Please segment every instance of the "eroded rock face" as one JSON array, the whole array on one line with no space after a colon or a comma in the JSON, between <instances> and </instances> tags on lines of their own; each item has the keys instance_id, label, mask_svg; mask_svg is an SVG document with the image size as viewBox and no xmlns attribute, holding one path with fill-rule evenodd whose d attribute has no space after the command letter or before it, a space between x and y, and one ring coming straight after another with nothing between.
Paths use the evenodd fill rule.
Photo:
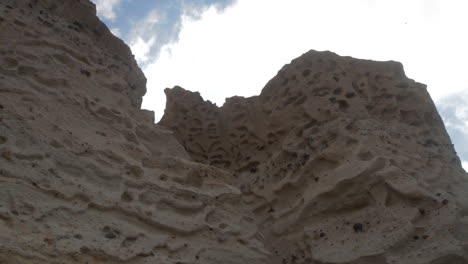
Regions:
<instances>
[{"instance_id":1,"label":"eroded rock face","mask_svg":"<svg viewBox=\"0 0 468 264\"><path fill-rule=\"evenodd\" d=\"M233 97L221 108L203 100L199 94L176 88L167 91L168 103L162 126L154 125L152 113L139 109L145 89L145 79L127 46L113 35L96 17L95 6L87 0L0 0L0 263L316 263L366 264L373 263L408 263L456 264L467 263L468 234L467 179L433 104L423 85L408 79L399 63L357 60L327 52L310 51L283 68L267 85L259 96L250 98Z\"/></svg>"},{"instance_id":2,"label":"eroded rock face","mask_svg":"<svg viewBox=\"0 0 468 264\"><path fill-rule=\"evenodd\" d=\"M194 162L168 130L154 124L153 114L139 109L146 81L127 46L111 34L107 27L97 19L95 5L86 0L0 0L0 263L261 263L265 263L267 252L261 244L252 212L242 206L240 190L226 183L233 178L230 172L211 166Z\"/></svg>"},{"instance_id":3,"label":"eroded rock face","mask_svg":"<svg viewBox=\"0 0 468 264\"><path fill-rule=\"evenodd\" d=\"M392 263L418 264L429 263L468 263L468 216L467 175L462 168L442 122L424 85L407 78L400 63L367 61L344 57L328 52L310 51L285 66L265 87L259 96L248 98L236 97L228 99L221 108L204 101L201 96L178 87L166 90L168 100L165 114L160 123L174 131L176 137L195 161L220 168L234 174L229 183L237 186L242 192L243 201L254 215L255 222L261 231L263 241L271 254L268 263L339 263L343 264Z\"/></svg>"}]
</instances>

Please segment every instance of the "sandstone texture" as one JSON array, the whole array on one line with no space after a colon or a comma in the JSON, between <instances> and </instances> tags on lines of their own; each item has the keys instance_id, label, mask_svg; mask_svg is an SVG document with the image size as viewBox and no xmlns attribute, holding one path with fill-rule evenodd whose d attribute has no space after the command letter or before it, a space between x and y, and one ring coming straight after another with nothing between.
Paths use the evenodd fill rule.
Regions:
<instances>
[{"instance_id":1,"label":"sandstone texture","mask_svg":"<svg viewBox=\"0 0 468 264\"><path fill-rule=\"evenodd\" d=\"M242 206L240 190L225 183L233 175L215 167L193 162L168 129L154 125L153 114L139 109L146 82L129 49L123 42L112 35L105 25L98 20L94 4L86 0L43 0L39 1L15 0L0 0L0 263L90 263L264 263L268 253L257 238L258 232L251 212Z\"/></svg>"},{"instance_id":2,"label":"sandstone texture","mask_svg":"<svg viewBox=\"0 0 468 264\"><path fill-rule=\"evenodd\" d=\"M194 160L231 172L234 176L229 183L240 188L245 208L249 208L263 237L263 242L271 254L268 263L383 263L468 263L468 215L467 178L434 105L424 85L407 78L400 63L368 61L339 56L333 53L310 51L283 67L265 87L259 96L248 98L230 97L222 107L204 101L201 96L178 87L166 90L168 100L165 115L160 123L174 131L176 137Z\"/></svg>"},{"instance_id":3,"label":"sandstone texture","mask_svg":"<svg viewBox=\"0 0 468 264\"><path fill-rule=\"evenodd\" d=\"M146 81L128 47L97 18L95 5L87 0L0 0L0 263L140 263L325 264L468 264L468 176L462 168L441 120L424 86L406 77L402 65L396 62L375 62L342 57L330 52L308 52L284 67L265 87L259 96L229 98L221 108L203 99L200 95L177 87L166 90L168 100L165 115L158 125L154 124L153 113L140 108Z\"/></svg>"}]
</instances>

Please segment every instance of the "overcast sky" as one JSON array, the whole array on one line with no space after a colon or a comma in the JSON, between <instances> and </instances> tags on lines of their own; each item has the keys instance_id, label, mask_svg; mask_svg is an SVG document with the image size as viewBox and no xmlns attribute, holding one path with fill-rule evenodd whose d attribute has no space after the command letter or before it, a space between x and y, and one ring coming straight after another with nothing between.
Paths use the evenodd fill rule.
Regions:
<instances>
[{"instance_id":1,"label":"overcast sky","mask_svg":"<svg viewBox=\"0 0 468 264\"><path fill-rule=\"evenodd\" d=\"M468 168L468 0L158 0L92 0L97 4L98 14L113 32L128 43L148 80L148 91L143 103L144 108L154 110L157 121L162 116L165 105L164 88L178 85L193 91L199 91L205 99L222 105L225 98L236 95L245 96L257 95L269 79L273 78L283 65L311 49L332 51L340 55L376 60L394 60L403 62L407 76L428 85L428 89L440 112L458 153L464 162L465 170Z\"/></svg>"}]
</instances>

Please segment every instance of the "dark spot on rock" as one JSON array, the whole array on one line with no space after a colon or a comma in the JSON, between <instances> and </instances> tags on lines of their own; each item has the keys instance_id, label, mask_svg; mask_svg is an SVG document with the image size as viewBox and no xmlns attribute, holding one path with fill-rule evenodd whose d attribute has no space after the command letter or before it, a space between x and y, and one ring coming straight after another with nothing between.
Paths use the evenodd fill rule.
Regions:
<instances>
[{"instance_id":1,"label":"dark spot on rock","mask_svg":"<svg viewBox=\"0 0 468 264\"><path fill-rule=\"evenodd\" d=\"M431 147L435 146L435 147L439 146L439 143L431 139L426 139L423 144L424 147Z\"/></svg>"},{"instance_id":2,"label":"dark spot on rock","mask_svg":"<svg viewBox=\"0 0 468 264\"><path fill-rule=\"evenodd\" d=\"M74 25L81 29L84 29L84 26L80 23L78 21L74 21L73 24Z\"/></svg>"},{"instance_id":3,"label":"dark spot on rock","mask_svg":"<svg viewBox=\"0 0 468 264\"><path fill-rule=\"evenodd\" d=\"M302 72L303 77L307 77L309 74L310 76L311 70L309 69L307 69Z\"/></svg>"},{"instance_id":4,"label":"dark spot on rock","mask_svg":"<svg viewBox=\"0 0 468 264\"><path fill-rule=\"evenodd\" d=\"M124 192L123 192L121 196L121 200L125 202L129 202L133 201L133 199L132 194L126 191Z\"/></svg>"},{"instance_id":5,"label":"dark spot on rock","mask_svg":"<svg viewBox=\"0 0 468 264\"><path fill-rule=\"evenodd\" d=\"M92 76L91 75L91 73L89 71L82 69L80 71L82 75L84 75L88 77Z\"/></svg>"},{"instance_id":6,"label":"dark spot on rock","mask_svg":"<svg viewBox=\"0 0 468 264\"><path fill-rule=\"evenodd\" d=\"M363 229L363 225L360 223L355 223L353 226L353 230L356 232L361 232L365 231Z\"/></svg>"},{"instance_id":7,"label":"dark spot on rock","mask_svg":"<svg viewBox=\"0 0 468 264\"><path fill-rule=\"evenodd\" d=\"M154 253L152 252L148 253L144 253L142 252L136 255L139 257L141 257L146 258L152 256L154 256Z\"/></svg>"},{"instance_id":8,"label":"dark spot on rock","mask_svg":"<svg viewBox=\"0 0 468 264\"><path fill-rule=\"evenodd\" d=\"M338 87L339 88L334 89L333 94L338 95L342 93L342 88Z\"/></svg>"},{"instance_id":9,"label":"dark spot on rock","mask_svg":"<svg viewBox=\"0 0 468 264\"><path fill-rule=\"evenodd\" d=\"M121 232L108 226L105 226L102 230L105 234L104 236L109 239L115 239L120 233Z\"/></svg>"},{"instance_id":10,"label":"dark spot on rock","mask_svg":"<svg viewBox=\"0 0 468 264\"><path fill-rule=\"evenodd\" d=\"M90 249L88 247L84 246L80 248L80 252L83 254L86 254L90 252Z\"/></svg>"},{"instance_id":11,"label":"dark spot on rock","mask_svg":"<svg viewBox=\"0 0 468 264\"><path fill-rule=\"evenodd\" d=\"M48 244L51 245L53 244L54 240L50 238L44 238L43 241Z\"/></svg>"},{"instance_id":12,"label":"dark spot on rock","mask_svg":"<svg viewBox=\"0 0 468 264\"><path fill-rule=\"evenodd\" d=\"M166 174L161 174L159 177L160 180L163 181L167 181L168 177Z\"/></svg>"},{"instance_id":13,"label":"dark spot on rock","mask_svg":"<svg viewBox=\"0 0 468 264\"><path fill-rule=\"evenodd\" d=\"M446 199L445 198L442 202L443 205L447 205L449 201Z\"/></svg>"},{"instance_id":14,"label":"dark spot on rock","mask_svg":"<svg viewBox=\"0 0 468 264\"><path fill-rule=\"evenodd\" d=\"M319 235L321 239L322 238L326 236L327 235L323 232L322 231Z\"/></svg>"},{"instance_id":15,"label":"dark spot on rock","mask_svg":"<svg viewBox=\"0 0 468 264\"><path fill-rule=\"evenodd\" d=\"M349 105L346 100L339 100L337 101L339 105L340 110L341 109L345 109L349 107Z\"/></svg>"},{"instance_id":16,"label":"dark spot on rock","mask_svg":"<svg viewBox=\"0 0 468 264\"><path fill-rule=\"evenodd\" d=\"M420 237L416 235L412 238L415 240L418 240L419 238Z\"/></svg>"},{"instance_id":17,"label":"dark spot on rock","mask_svg":"<svg viewBox=\"0 0 468 264\"><path fill-rule=\"evenodd\" d=\"M353 92L348 92L350 93L346 93L345 96L345 97L349 99L349 98L353 98L355 95L355 93Z\"/></svg>"}]
</instances>

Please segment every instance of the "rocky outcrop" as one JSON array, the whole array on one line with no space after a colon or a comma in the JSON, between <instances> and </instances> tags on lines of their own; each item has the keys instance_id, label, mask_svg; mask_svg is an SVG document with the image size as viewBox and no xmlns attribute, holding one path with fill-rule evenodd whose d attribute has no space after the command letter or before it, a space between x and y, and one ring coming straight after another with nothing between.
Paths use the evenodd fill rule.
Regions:
<instances>
[{"instance_id":1,"label":"rocky outcrop","mask_svg":"<svg viewBox=\"0 0 468 264\"><path fill-rule=\"evenodd\" d=\"M283 68L265 87L259 96L249 98L235 97L227 99L222 108L204 101L201 96L178 87L166 90L168 100L165 114L160 123L174 131L176 137L195 161L220 168L234 174L229 183L240 188L245 206L253 212L255 221L261 232L263 241L271 254L267 263L339 263L343 264L386 263L416 264L431 263L468 263L468 213L467 178L434 105L424 85L407 78L400 63L359 60L326 52L309 51Z\"/></svg>"},{"instance_id":2,"label":"rocky outcrop","mask_svg":"<svg viewBox=\"0 0 468 264\"><path fill-rule=\"evenodd\" d=\"M201 96L178 87L167 90L168 104L161 125L154 125L153 114L140 108L146 82L128 47L118 39L97 19L95 6L87 0L0 0L0 263L234 263L394 264L457 264L468 263L468 180L424 85L406 78L400 63L364 61L325 52L310 51L283 68L266 86L259 96L249 98L233 97L222 108L204 101Z\"/></svg>"},{"instance_id":3,"label":"rocky outcrop","mask_svg":"<svg viewBox=\"0 0 468 264\"><path fill-rule=\"evenodd\" d=\"M153 114L139 109L145 89L145 79L127 46L112 34L97 18L94 4L86 0L0 0L0 263L263 263L268 253L262 246L252 213L242 206L240 190L225 183L234 176L215 167L193 162L169 130L154 125Z\"/></svg>"}]
</instances>

